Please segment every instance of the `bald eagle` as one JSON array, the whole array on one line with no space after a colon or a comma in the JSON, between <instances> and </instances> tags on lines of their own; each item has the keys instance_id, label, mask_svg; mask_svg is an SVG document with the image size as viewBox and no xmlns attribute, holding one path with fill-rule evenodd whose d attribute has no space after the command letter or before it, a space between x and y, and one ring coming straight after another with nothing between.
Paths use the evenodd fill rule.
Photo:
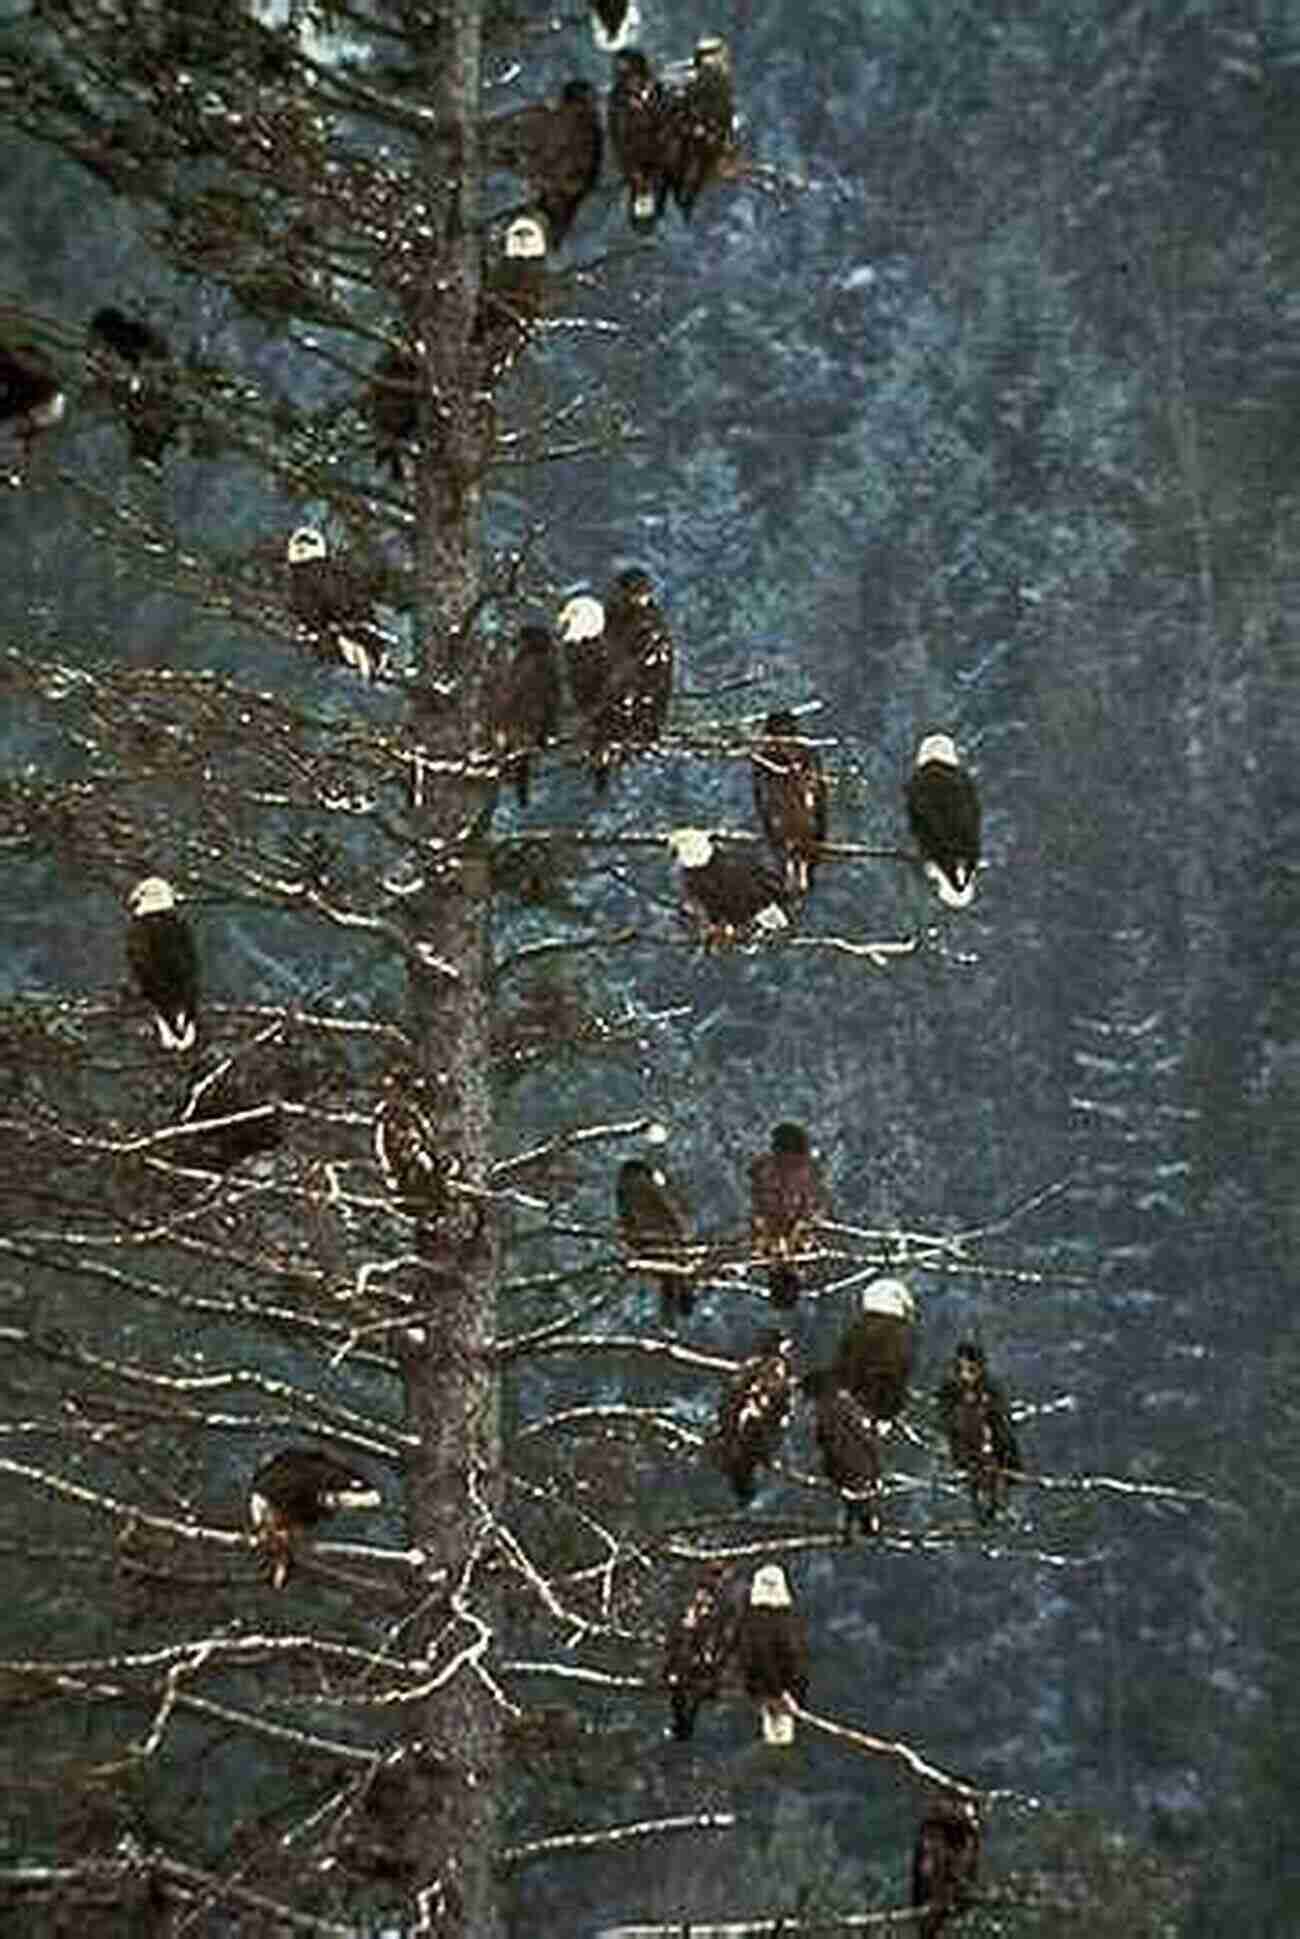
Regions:
<instances>
[{"instance_id":1,"label":"bald eagle","mask_svg":"<svg viewBox=\"0 0 1300 1939\"><path fill-rule=\"evenodd\" d=\"M448 1186L460 1173L460 1160L441 1137L424 1081L405 1068L391 1071L384 1080L374 1122L374 1152L387 1192L409 1211L445 1209L449 1199Z\"/></svg>"},{"instance_id":2,"label":"bald eagle","mask_svg":"<svg viewBox=\"0 0 1300 1939\"><path fill-rule=\"evenodd\" d=\"M670 1257L692 1241L690 1214L679 1191L674 1189L663 1171L640 1159L630 1159L621 1166L616 1179L616 1202L623 1242L633 1254L648 1259ZM694 1305L694 1290L688 1279L666 1272L659 1279L661 1315L665 1323L690 1316Z\"/></svg>"},{"instance_id":3,"label":"bald eagle","mask_svg":"<svg viewBox=\"0 0 1300 1939\"><path fill-rule=\"evenodd\" d=\"M557 247L566 239L578 210L597 185L602 157L603 138L594 87L590 82L577 78L567 81L558 100L532 103L487 124L486 149L493 163L526 177L537 206L546 219L552 240Z\"/></svg>"},{"instance_id":4,"label":"bald eagle","mask_svg":"<svg viewBox=\"0 0 1300 1939\"><path fill-rule=\"evenodd\" d=\"M25 468L34 440L62 421L66 407L66 397L53 373L48 357L33 345L25 344L11 348L0 344L0 423L11 425L18 444L21 464Z\"/></svg>"},{"instance_id":5,"label":"bald eagle","mask_svg":"<svg viewBox=\"0 0 1300 1939\"><path fill-rule=\"evenodd\" d=\"M977 1880L980 1845L979 1809L972 1800L951 1801L944 1798L932 1805L918 1828L913 1852L911 1901L914 1908L929 1908L917 1925L918 1939L936 1939L950 1912L961 1910Z\"/></svg>"},{"instance_id":6,"label":"bald eagle","mask_svg":"<svg viewBox=\"0 0 1300 1939\"><path fill-rule=\"evenodd\" d=\"M402 481L406 468L407 448L416 435L419 421L418 403L421 375L420 363L411 351L400 348L389 348L375 367L363 398L363 408L375 434L377 459L387 466L395 481Z\"/></svg>"},{"instance_id":7,"label":"bald eagle","mask_svg":"<svg viewBox=\"0 0 1300 1939\"><path fill-rule=\"evenodd\" d=\"M171 350L166 338L149 324L130 317L116 307L108 306L95 311L88 330L99 342L138 372L140 365L148 361L166 362L170 360Z\"/></svg>"},{"instance_id":8,"label":"bald eagle","mask_svg":"<svg viewBox=\"0 0 1300 1939\"><path fill-rule=\"evenodd\" d=\"M1006 1501L1010 1478L1021 1468L1019 1448L1006 1399L1000 1389L988 1380L984 1351L975 1342L963 1341L958 1345L949 1374L939 1389L938 1404L954 1464L968 1472L975 1513L991 1517Z\"/></svg>"},{"instance_id":9,"label":"bald eagle","mask_svg":"<svg viewBox=\"0 0 1300 1939\"><path fill-rule=\"evenodd\" d=\"M163 1049L188 1052L196 1043L199 978L197 953L189 923L176 909L178 898L171 884L161 877L147 877L136 884L128 897L129 920L126 938L127 960L137 987L153 1011Z\"/></svg>"},{"instance_id":10,"label":"bald eagle","mask_svg":"<svg viewBox=\"0 0 1300 1939\"><path fill-rule=\"evenodd\" d=\"M793 1340L774 1329L762 1336L757 1352L745 1361L721 1402L710 1450L715 1464L729 1477L738 1502L748 1503L756 1492L755 1469L771 1464L782 1439L794 1397Z\"/></svg>"},{"instance_id":11,"label":"bald eagle","mask_svg":"<svg viewBox=\"0 0 1300 1939\"><path fill-rule=\"evenodd\" d=\"M980 852L981 810L976 788L968 773L961 766L952 737L942 733L928 735L921 741L905 794L912 833L921 854L925 873L941 900L949 907L964 908L973 900Z\"/></svg>"},{"instance_id":12,"label":"bald eagle","mask_svg":"<svg viewBox=\"0 0 1300 1939\"><path fill-rule=\"evenodd\" d=\"M691 1739L697 1715L702 1704L717 1698L728 1662L735 1649L740 1613L729 1565L716 1563L697 1587L669 1632L663 1675L672 1706L672 1735L677 1742Z\"/></svg>"},{"instance_id":13,"label":"bald eagle","mask_svg":"<svg viewBox=\"0 0 1300 1939\"><path fill-rule=\"evenodd\" d=\"M681 827L668 835L668 845L680 865L685 910L707 948L780 935L791 923L784 898L784 882L767 866L746 853L718 850L708 830Z\"/></svg>"},{"instance_id":14,"label":"bald eagle","mask_svg":"<svg viewBox=\"0 0 1300 1939\"><path fill-rule=\"evenodd\" d=\"M585 591L571 596L560 609L557 625L564 643L575 706L588 725L593 773L597 793L604 792L613 769L638 749L653 744L663 731L671 693L674 651L672 637L654 596L652 580L642 568L622 570L613 582L603 603Z\"/></svg>"},{"instance_id":15,"label":"bald eagle","mask_svg":"<svg viewBox=\"0 0 1300 1939\"><path fill-rule=\"evenodd\" d=\"M875 1421L893 1422L905 1404L914 1351L915 1299L905 1282L897 1278L876 1278L859 1295L859 1316L840 1340L833 1365L839 1383L853 1395Z\"/></svg>"},{"instance_id":16,"label":"bald eagle","mask_svg":"<svg viewBox=\"0 0 1300 1939\"><path fill-rule=\"evenodd\" d=\"M652 580L642 568L622 570L615 580L605 601L605 681L593 722L592 749L595 784L599 793L606 787L612 769L634 749L655 743L664 729L671 692L674 650L672 637L655 598Z\"/></svg>"},{"instance_id":17,"label":"bald eagle","mask_svg":"<svg viewBox=\"0 0 1300 1939\"><path fill-rule=\"evenodd\" d=\"M733 143L734 107L730 52L725 40L718 35L705 35L697 42L691 76L673 104L672 169L671 186L675 201L688 220L701 190L718 175L720 163Z\"/></svg>"},{"instance_id":18,"label":"bald eagle","mask_svg":"<svg viewBox=\"0 0 1300 1939\"><path fill-rule=\"evenodd\" d=\"M130 374L126 384L125 410L130 458L134 461L159 464L181 423L182 413L175 392L171 350L166 338L151 325L110 306L95 311L88 329L92 339L128 367Z\"/></svg>"},{"instance_id":19,"label":"bald eagle","mask_svg":"<svg viewBox=\"0 0 1300 1939\"><path fill-rule=\"evenodd\" d=\"M808 1646L803 1622L793 1609L791 1593L783 1569L775 1563L759 1568L753 1578L749 1599L741 1617L736 1647L746 1692L760 1707L763 1740L770 1745L789 1746L794 1741L795 1723L789 1706L805 1704L808 1680Z\"/></svg>"},{"instance_id":20,"label":"bald eagle","mask_svg":"<svg viewBox=\"0 0 1300 1939\"><path fill-rule=\"evenodd\" d=\"M585 721L592 721L602 701L607 676L606 617L604 603L586 589L573 591L557 613L556 628L565 648L565 664L575 709Z\"/></svg>"},{"instance_id":21,"label":"bald eagle","mask_svg":"<svg viewBox=\"0 0 1300 1939\"><path fill-rule=\"evenodd\" d=\"M798 731L794 715L782 710L768 715L763 738L755 745L751 759L753 792L756 810L768 839L784 867L787 892L796 898L807 894L812 884L813 868L826 838L828 813L827 784L816 749L803 746L794 738Z\"/></svg>"},{"instance_id":22,"label":"bald eagle","mask_svg":"<svg viewBox=\"0 0 1300 1939\"><path fill-rule=\"evenodd\" d=\"M615 54L637 36L642 24L641 10L637 0L591 0L591 20L594 43L600 51Z\"/></svg>"},{"instance_id":23,"label":"bald eagle","mask_svg":"<svg viewBox=\"0 0 1300 1939\"><path fill-rule=\"evenodd\" d=\"M377 1488L320 1450L297 1448L283 1451L260 1466L250 1483L247 1506L253 1543L267 1558L273 1587L283 1590L291 1568L296 1544L306 1531L341 1509L378 1507L382 1499Z\"/></svg>"},{"instance_id":24,"label":"bald eagle","mask_svg":"<svg viewBox=\"0 0 1300 1939\"><path fill-rule=\"evenodd\" d=\"M545 311L548 289L548 254L550 243L545 219L538 213L517 216L505 231L500 254L486 269L472 336L482 352L485 383L492 388L507 374L528 346Z\"/></svg>"},{"instance_id":25,"label":"bald eagle","mask_svg":"<svg viewBox=\"0 0 1300 1939\"><path fill-rule=\"evenodd\" d=\"M847 1513L847 1528L851 1532L855 1520L869 1533L880 1532L881 1467L879 1445L874 1422L840 1381L834 1369L818 1368L805 1375L802 1388L814 1402L816 1410L816 1439L826 1477L843 1497Z\"/></svg>"},{"instance_id":26,"label":"bald eagle","mask_svg":"<svg viewBox=\"0 0 1300 1939\"><path fill-rule=\"evenodd\" d=\"M371 615L371 590L364 575L345 557L331 557L324 533L317 527L300 527L290 535L286 550L290 604L302 630L316 648L337 656L365 680L372 679L380 649Z\"/></svg>"},{"instance_id":27,"label":"bald eagle","mask_svg":"<svg viewBox=\"0 0 1300 1939\"><path fill-rule=\"evenodd\" d=\"M513 772L519 806L527 806L530 784L530 755L554 736L559 722L560 690L554 643L548 627L524 624L518 631L516 652L495 691L492 702L492 743L506 770Z\"/></svg>"},{"instance_id":28,"label":"bald eagle","mask_svg":"<svg viewBox=\"0 0 1300 1939\"><path fill-rule=\"evenodd\" d=\"M799 1275L788 1260L809 1245L813 1224L826 1213L826 1196L820 1173L811 1153L807 1133L803 1126L785 1121L772 1129L770 1153L757 1155L750 1161L751 1221L751 1246L756 1255L773 1261L768 1280L773 1305L789 1307L796 1303L800 1289Z\"/></svg>"},{"instance_id":29,"label":"bald eagle","mask_svg":"<svg viewBox=\"0 0 1300 1939\"><path fill-rule=\"evenodd\" d=\"M656 225L668 197L673 150L671 143L673 106L670 95L656 75L645 53L628 47L616 55L614 79L608 95L607 118L612 147L627 188L627 216L633 230L648 231Z\"/></svg>"}]
</instances>

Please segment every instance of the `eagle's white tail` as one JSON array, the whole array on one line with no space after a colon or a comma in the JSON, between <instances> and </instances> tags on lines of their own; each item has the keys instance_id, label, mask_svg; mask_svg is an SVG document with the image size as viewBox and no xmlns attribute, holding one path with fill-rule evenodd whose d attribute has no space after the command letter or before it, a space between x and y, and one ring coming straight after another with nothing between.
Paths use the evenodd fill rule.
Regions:
<instances>
[{"instance_id":1,"label":"eagle's white tail","mask_svg":"<svg viewBox=\"0 0 1300 1939\"><path fill-rule=\"evenodd\" d=\"M774 1702L764 1702L761 1707L763 1736L765 1743L776 1746L788 1746L793 1743L795 1734L795 1719L786 1707L783 1700L778 1699Z\"/></svg>"}]
</instances>

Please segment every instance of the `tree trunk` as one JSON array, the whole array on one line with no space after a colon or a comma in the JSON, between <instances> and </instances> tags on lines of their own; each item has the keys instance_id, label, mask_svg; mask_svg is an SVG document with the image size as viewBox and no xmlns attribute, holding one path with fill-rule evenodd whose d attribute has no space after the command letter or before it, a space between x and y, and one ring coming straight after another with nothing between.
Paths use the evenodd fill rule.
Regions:
<instances>
[{"instance_id":1,"label":"tree trunk","mask_svg":"<svg viewBox=\"0 0 1300 1939\"><path fill-rule=\"evenodd\" d=\"M499 1603L490 1583L502 1478L497 1374L492 1360L497 1264L494 1224L477 1202L463 1198L420 1226L419 1251L428 1264L405 1362L408 1421L420 1438L407 1474L410 1539L426 1553L434 1589L413 1639L427 1645L434 1679L457 1665L412 1721L428 1754L413 1765L406 1831L423 1931L450 1939L498 1939L504 1930L497 1883L500 1711L474 1665L481 1651L496 1644ZM414 552L424 689L413 733L435 758L456 761L484 742L473 633L481 584L482 486L491 413L478 408L473 332L480 282L477 181L480 24L478 0L455 0L442 11L431 47L429 83L436 114L425 179L438 238L422 285L408 296L424 379ZM435 1099L439 1135L460 1161L459 1182L485 1188L493 1155L487 859L470 827L485 804L482 785L440 776L414 808L423 885L406 903L411 944L435 956L441 967L425 969L408 957L408 1017L415 1062Z\"/></svg>"}]
</instances>

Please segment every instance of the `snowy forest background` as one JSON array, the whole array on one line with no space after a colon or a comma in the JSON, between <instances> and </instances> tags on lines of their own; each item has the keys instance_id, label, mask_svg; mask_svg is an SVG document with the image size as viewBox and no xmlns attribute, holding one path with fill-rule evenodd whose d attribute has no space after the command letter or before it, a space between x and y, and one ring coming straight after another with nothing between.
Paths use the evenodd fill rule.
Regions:
<instances>
[{"instance_id":1,"label":"snowy forest background","mask_svg":"<svg viewBox=\"0 0 1300 1939\"><path fill-rule=\"evenodd\" d=\"M739 1696L703 1716L689 1750L667 1743L658 1651L689 1548L779 1540L813 1637L812 1710L917 1750L990 1793L985 1876L1007 1899L969 1916L971 1932L1291 1936L1300 1926L1292 1815L1300 1513L1294 1287L1300 727L1294 701L1300 541L1300 12L1294 5L725 3L712 14L652 0L642 43L658 58L685 56L706 25L730 39L744 147L772 176L706 190L689 228L671 210L648 246L629 238L612 163L560 259L559 318L507 388L516 439L489 485L488 546L527 552L495 627L634 560L652 571L680 650L669 747L620 776L598 815L571 744L546 760L528 812L501 797L494 928L503 954L558 936L582 946L538 961L539 1046L517 989L498 1077L501 1156L583 1125L664 1121L702 1228L741 1238L747 1159L782 1116L812 1125L839 1219L864 1231L970 1235L971 1270L927 1252L916 1398L881 1541L843 1551L802 1412L778 1476L746 1517L686 1439L540 1428L565 1407L659 1408L697 1435L764 1318L758 1291L707 1290L680 1338L715 1368L587 1347L512 1358L503 1403L529 1498L520 1525L550 1568L578 1567L536 1505L555 1484L634 1503L645 1566L622 1637L588 1636L574 1656L628 1683L505 1679L541 1724L506 1753L512 1932L590 1935L625 1922L899 1905L918 1796L899 1765L810 1733L774 1767ZM339 779L404 730L403 674L369 691L252 619L246 565L261 557L273 605L282 539L329 499L258 464L282 399L333 423L358 383L210 278L170 268L142 211L36 135L5 90L0 301L48 343L73 393L69 419L0 504L0 619L5 656L0 1129L14 1191L0 1257L0 1657L92 1656L192 1634L331 1628L371 1642L395 1620L401 1571L295 1578L279 1604L240 1548L132 1562L121 1526L13 1471L17 1463L235 1531L251 1466L282 1442L351 1425L371 1455L398 1431L384 1356L196 1317L83 1278L74 1227L92 1163L30 1133L98 1113L120 1131L166 1123L185 1095L124 986L121 894L141 873L186 873L206 781L167 740L164 688L105 713L101 694L29 680L41 662L216 674L296 708ZM896 859L846 859L822 869L800 935L922 943L884 968L828 945L703 959L676 930L663 847L521 849L531 825L655 834L684 822L752 826L744 719L806 700L832 776L831 836L883 849L904 845L901 784L921 732L949 728L981 783L987 864L973 911L947 918ZM99 1697L32 1687L0 1666L0 1868L167 1842L219 1875L273 1879L273 1841L330 1793L329 1769L192 1714L119 1770L123 1737L149 1738L157 1694L123 1720ZM397 969L379 940L316 925L228 860L191 901L209 996L230 1027L283 1005L380 1024L394 1015ZM615 1270L611 1182L629 1141L604 1139L525 1183L562 1211L566 1239L510 1213L499 1332L518 1336L571 1312L574 1335L663 1338L651 1288ZM121 420L83 384L84 324L104 301L152 314L189 366L193 423L156 476L128 464ZM975 1329L1016 1404L1031 1482L992 1533L974 1526L937 1436L932 1395L956 1340ZM382 841L360 816L301 821L224 803L231 842L279 841L343 903L374 907ZM488 58L494 112L608 67L578 14L545 29ZM96 1353L143 1366L249 1368L313 1399L232 1387L215 1422L193 1396L113 1398ZM346 1280L375 1235L321 1207L265 1199L259 1245L311 1250ZM735 1813L734 1827L526 1861L531 1838L704 1810ZM89 836L58 795L107 749L121 767L120 817ZM140 1240L128 1263L196 1293L252 1274ZM374 1879L327 1871L303 1911L378 1931ZM521 1589L504 1657L564 1659L546 1609ZM838 1294L799 1313L805 1362L833 1345L848 1307ZM314 1125L304 1119L273 1160L311 1198ZM364 1118L363 1077L345 1044L321 1095ZM388 1467L385 1518L339 1535L403 1546L398 1469ZM218 1904L193 1931L280 1931ZM228 1672L221 1699L258 1704L253 1669ZM391 553L392 535L350 513L341 531ZM146 1931L141 1912L99 1907L104 1933ZM215 779L234 782L245 752L228 732ZM34 10L5 7L7 37L33 31ZM38 1896L22 1930L61 1930ZM543 1061L564 1015L580 1041Z\"/></svg>"}]
</instances>

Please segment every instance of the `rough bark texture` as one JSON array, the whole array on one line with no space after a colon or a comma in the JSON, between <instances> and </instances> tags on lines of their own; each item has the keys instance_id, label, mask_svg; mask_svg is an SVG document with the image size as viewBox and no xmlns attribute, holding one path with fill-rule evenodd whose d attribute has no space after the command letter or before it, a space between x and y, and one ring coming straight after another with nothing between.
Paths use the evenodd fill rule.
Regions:
<instances>
[{"instance_id":1,"label":"rough bark texture","mask_svg":"<svg viewBox=\"0 0 1300 1939\"><path fill-rule=\"evenodd\" d=\"M481 583L481 505L488 413L475 407L473 326L480 278L477 194L480 25L478 0L454 0L442 12L431 50L429 81L439 138L430 144L427 180L439 241L413 318L427 384L416 496L415 566L425 632L420 655L427 686L418 732L432 755L454 760L482 742L473 621ZM421 1441L408 1473L409 1531L445 1584L424 1614L434 1672L495 1638L497 1611L488 1580L502 1488L497 1376L492 1362L497 1252L493 1223L462 1202L454 1216L421 1227L420 1249L429 1262L426 1337L412 1342L405 1364L409 1418ZM443 1100L439 1128L459 1155L465 1183L484 1187L494 1150L489 1063L488 873L477 840L463 837L485 804L482 787L441 780L423 802L428 841L424 886L407 904L411 933L453 972L410 970L409 1020L415 1060ZM504 1931L496 1881L500 1711L468 1658L425 1705L418 1727L434 1757L429 1782L412 1786L409 1830L424 1930L450 1939L495 1939Z\"/></svg>"}]
</instances>

